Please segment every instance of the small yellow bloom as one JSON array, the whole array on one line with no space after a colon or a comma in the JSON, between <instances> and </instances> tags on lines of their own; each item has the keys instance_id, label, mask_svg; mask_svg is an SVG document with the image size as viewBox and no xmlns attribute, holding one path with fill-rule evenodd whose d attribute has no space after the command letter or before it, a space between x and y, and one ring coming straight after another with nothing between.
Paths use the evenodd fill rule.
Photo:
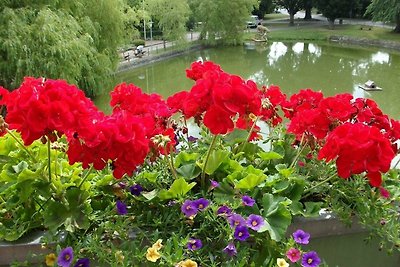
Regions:
<instances>
[{"instance_id":1,"label":"small yellow bloom","mask_svg":"<svg viewBox=\"0 0 400 267\"><path fill-rule=\"evenodd\" d=\"M277 263L278 267L289 267L289 264L284 260L286 259L278 258L277 259Z\"/></svg>"},{"instance_id":2,"label":"small yellow bloom","mask_svg":"<svg viewBox=\"0 0 400 267\"><path fill-rule=\"evenodd\" d=\"M177 267L198 267L198 264L196 262L189 259L187 259L187 260L179 262L176 266Z\"/></svg>"},{"instance_id":3,"label":"small yellow bloom","mask_svg":"<svg viewBox=\"0 0 400 267\"><path fill-rule=\"evenodd\" d=\"M116 251L114 255L117 262L117 263L122 264L123 264L124 260L125 256L124 258L123 252L119 250L120 251Z\"/></svg>"},{"instance_id":4,"label":"small yellow bloom","mask_svg":"<svg viewBox=\"0 0 400 267\"><path fill-rule=\"evenodd\" d=\"M53 253L49 253L51 254L46 255L45 260L46 265L49 266L54 266L55 263L57 259L57 256Z\"/></svg>"},{"instance_id":5,"label":"small yellow bloom","mask_svg":"<svg viewBox=\"0 0 400 267\"><path fill-rule=\"evenodd\" d=\"M162 243L162 239L158 239L152 246L153 249L154 247L157 251L159 250L163 247Z\"/></svg>"},{"instance_id":6,"label":"small yellow bloom","mask_svg":"<svg viewBox=\"0 0 400 267\"><path fill-rule=\"evenodd\" d=\"M156 249L152 247L151 247L147 249L146 257L148 261L155 262L161 257L161 256L157 249Z\"/></svg>"}]
</instances>

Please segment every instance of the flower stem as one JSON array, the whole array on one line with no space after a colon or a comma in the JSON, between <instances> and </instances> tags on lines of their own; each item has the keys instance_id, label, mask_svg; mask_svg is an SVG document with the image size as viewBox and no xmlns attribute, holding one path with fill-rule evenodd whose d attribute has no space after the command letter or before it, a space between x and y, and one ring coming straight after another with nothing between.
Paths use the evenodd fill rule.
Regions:
<instances>
[{"instance_id":1,"label":"flower stem","mask_svg":"<svg viewBox=\"0 0 400 267\"><path fill-rule=\"evenodd\" d=\"M335 173L324 180L313 186L304 191L304 193L308 193L312 191L314 189L324 184L325 183L326 183L335 177L336 177L336 173Z\"/></svg>"},{"instance_id":2,"label":"flower stem","mask_svg":"<svg viewBox=\"0 0 400 267\"><path fill-rule=\"evenodd\" d=\"M47 138L47 142L48 158L48 171L49 181L51 184L51 145L50 140L51 139Z\"/></svg>"},{"instance_id":3,"label":"flower stem","mask_svg":"<svg viewBox=\"0 0 400 267\"><path fill-rule=\"evenodd\" d=\"M307 143L307 140L306 142L303 146L302 144L304 139L304 134L303 134L301 139L300 142L301 147L300 149L293 160L290 166L290 168L293 168L295 165L298 159L305 148L305 147Z\"/></svg>"},{"instance_id":4,"label":"flower stem","mask_svg":"<svg viewBox=\"0 0 400 267\"><path fill-rule=\"evenodd\" d=\"M35 157L33 155L25 146L18 138L18 137L13 134L13 132L8 129L6 129L7 133L17 142L20 146L32 159L36 164L37 162L37 161Z\"/></svg>"},{"instance_id":5,"label":"flower stem","mask_svg":"<svg viewBox=\"0 0 400 267\"><path fill-rule=\"evenodd\" d=\"M204 165L201 176L201 185L203 189L205 185L205 173L209 158L212 150L215 144L218 137L218 135L214 135L214 136L211 143L207 153L206 158L204 164Z\"/></svg>"},{"instance_id":6,"label":"flower stem","mask_svg":"<svg viewBox=\"0 0 400 267\"><path fill-rule=\"evenodd\" d=\"M184 124L186 129L186 138L189 149L193 148L191 146L191 142L189 140L189 135L188 130L187 121L185 117L183 117Z\"/></svg>"},{"instance_id":7,"label":"flower stem","mask_svg":"<svg viewBox=\"0 0 400 267\"><path fill-rule=\"evenodd\" d=\"M170 150L168 152L167 150L169 160L167 159L168 162L173 176L175 178L173 179L178 179L178 177L176 171L174 167L173 157L172 154L171 149L168 149L169 146L167 145L166 149Z\"/></svg>"},{"instance_id":8,"label":"flower stem","mask_svg":"<svg viewBox=\"0 0 400 267\"><path fill-rule=\"evenodd\" d=\"M239 152L239 153L244 151L251 137L252 132L253 132L257 122L259 118L260 117L256 117L256 118L253 123L250 129L245 142L242 147L240 151Z\"/></svg>"},{"instance_id":9,"label":"flower stem","mask_svg":"<svg viewBox=\"0 0 400 267\"><path fill-rule=\"evenodd\" d=\"M394 163L393 169L396 169L397 166L400 162L400 156L399 158L395 164Z\"/></svg>"},{"instance_id":10,"label":"flower stem","mask_svg":"<svg viewBox=\"0 0 400 267\"><path fill-rule=\"evenodd\" d=\"M91 173L93 169L93 165L91 165L87 172L85 174L81 182L78 187L80 189L83 184L88 177L90 173Z\"/></svg>"}]
</instances>

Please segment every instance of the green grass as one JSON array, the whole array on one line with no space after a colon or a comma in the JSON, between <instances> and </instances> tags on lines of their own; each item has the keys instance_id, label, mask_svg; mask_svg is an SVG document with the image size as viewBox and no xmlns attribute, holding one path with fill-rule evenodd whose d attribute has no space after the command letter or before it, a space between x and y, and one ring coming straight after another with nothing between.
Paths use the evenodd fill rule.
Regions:
<instances>
[{"instance_id":1,"label":"green grass","mask_svg":"<svg viewBox=\"0 0 400 267\"><path fill-rule=\"evenodd\" d=\"M280 13L272 13L270 14L265 14L264 19L265 20L283 19L288 19L289 17L290 16Z\"/></svg>"},{"instance_id":2,"label":"green grass","mask_svg":"<svg viewBox=\"0 0 400 267\"><path fill-rule=\"evenodd\" d=\"M300 26L300 27L295 26L291 27L285 26L281 24L272 24L267 26L272 30L268 35L268 40L328 40L332 36L347 36L359 38L376 39L394 41L400 42L400 34L395 34L389 29L378 27L371 27L370 31L368 27L363 26L364 30L360 30L362 25L335 25L335 28L332 30L325 26L308 28ZM255 33L246 33L246 39L250 39L254 37Z\"/></svg>"}]
</instances>

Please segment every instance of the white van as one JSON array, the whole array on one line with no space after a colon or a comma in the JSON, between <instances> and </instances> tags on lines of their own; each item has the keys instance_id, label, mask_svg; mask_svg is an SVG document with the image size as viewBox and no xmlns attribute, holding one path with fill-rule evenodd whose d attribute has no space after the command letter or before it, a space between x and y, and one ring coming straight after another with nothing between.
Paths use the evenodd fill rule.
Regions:
<instances>
[{"instance_id":1,"label":"white van","mask_svg":"<svg viewBox=\"0 0 400 267\"><path fill-rule=\"evenodd\" d=\"M250 17L249 15L249 19L246 22L247 28L256 28L258 24L259 20L257 15L251 15Z\"/></svg>"}]
</instances>

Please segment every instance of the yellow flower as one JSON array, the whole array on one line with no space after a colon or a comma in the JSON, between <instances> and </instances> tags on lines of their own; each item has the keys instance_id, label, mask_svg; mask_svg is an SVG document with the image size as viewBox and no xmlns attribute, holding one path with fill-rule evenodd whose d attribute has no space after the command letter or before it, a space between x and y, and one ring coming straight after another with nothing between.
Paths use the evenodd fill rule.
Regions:
<instances>
[{"instance_id":1,"label":"yellow flower","mask_svg":"<svg viewBox=\"0 0 400 267\"><path fill-rule=\"evenodd\" d=\"M198 267L198 264L196 262L189 259L187 259L187 260L179 262L176 266L177 267Z\"/></svg>"},{"instance_id":2,"label":"yellow flower","mask_svg":"<svg viewBox=\"0 0 400 267\"><path fill-rule=\"evenodd\" d=\"M116 251L114 255L116 259L117 263L122 264L123 264L124 260L124 256L122 251L118 250L120 251Z\"/></svg>"},{"instance_id":3,"label":"yellow flower","mask_svg":"<svg viewBox=\"0 0 400 267\"><path fill-rule=\"evenodd\" d=\"M53 253L49 253L51 254L46 255L45 260L47 266L54 266L55 263L57 259L57 256Z\"/></svg>"},{"instance_id":4,"label":"yellow flower","mask_svg":"<svg viewBox=\"0 0 400 267\"><path fill-rule=\"evenodd\" d=\"M151 247L147 249L146 257L148 261L155 262L156 262L161 256L156 248Z\"/></svg>"},{"instance_id":5,"label":"yellow flower","mask_svg":"<svg viewBox=\"0 0 400 267\"><path fill-rule=\"evenodd\" d=\"M152 246L152 248L156 249L157 251L161 249L163 246L161 243L162 243L162 239L158 239Z\"/></svg>"},{"instance_id":6,"label":"yellow flower","mask_svg":"<svg viewBox=\"0 0 400 267\"><path fill-rule=\"evenodd\" d=\"M289 265L285 260L281 258L277 258L277 263L278 267L289 267Z\"/></svg>"}]
</instances>

